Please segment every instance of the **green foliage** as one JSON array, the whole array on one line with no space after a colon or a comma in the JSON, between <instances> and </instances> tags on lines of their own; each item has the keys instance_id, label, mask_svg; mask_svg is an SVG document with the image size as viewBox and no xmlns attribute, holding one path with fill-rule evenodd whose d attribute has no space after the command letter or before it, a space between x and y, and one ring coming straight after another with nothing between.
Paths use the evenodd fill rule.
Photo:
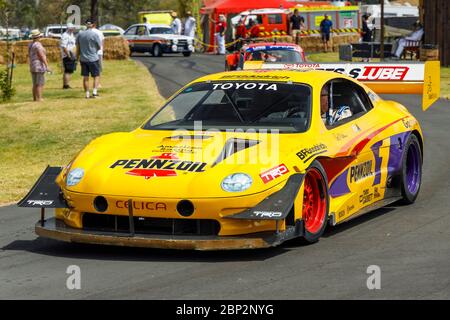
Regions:
<instances>
[{"instance_id":1,"label":"green foliage","mask_svg":"<svg viewBox=\"0 0 450 320\"><path fill-rule=\"evenodd\" d=\"M12 86L10 79L10 74L11 70L8 68L4 69L6 70L0 71L0 88L1 94L0 96L2 101L5 102L9 101L13 97L15 93L15 89Z\"/></svg>"},{"instance_id":2,"label":"green foliage","mask_svg":"<svg viewBox=\"0 0 450 320\"><path fill-rule=\"evenodd\" d=\"M42 0L38 1L34 0L0 0L0 11L4 11L3 8L9 7L9 25L12 27L28 27L31 29L38 28L42 29L49 24L55 24L64 23L67 17L66 8L70 5L78 5L81 9L81 22L91 16L91 7L93 0ZM99 25L110 23L118 25L125 28L132 24L137 22L137 15L139 11L150 10L176 10L183 17L186 11L191 10L193 0L131 0L127 1L109 0L97 0L98 4L99 20ZM0 25L5 25L4 18L0 15Z\"/></svg>"}]
</instances>

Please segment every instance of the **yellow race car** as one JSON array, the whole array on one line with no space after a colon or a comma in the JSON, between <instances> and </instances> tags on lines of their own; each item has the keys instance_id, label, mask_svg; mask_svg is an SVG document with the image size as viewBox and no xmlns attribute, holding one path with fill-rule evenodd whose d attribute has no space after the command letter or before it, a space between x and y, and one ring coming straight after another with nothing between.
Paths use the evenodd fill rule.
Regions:
<instances>
[{"instance_id":1,"label":"yellow race car","mask_svg":"<svg viewBox=\"0 0 450 320\"><path fill-rule=\"evenodd\" d=\"M418 195L422 178L423 136L418 121L400 104L382 99L367 85L339 72L309 70L256 70L221 73L200 78L184 87L144 124L133 132L109 134L92 141L65 167L48 167L28 195L20 202L20 206L41 208L41 219L35 226L37 234L43 237L72 242L159 248L210 250L261 248L276 246L289 239L302 238L309 242L317 242L328 225L340 224L361 214L400 200L407 204L413 203ZM402 76L403 85L427 90L431 101L436 85L424 76L421 83L407 84ZM55 208L55 218L45 219L45 208ZM374 87L380 91L382 82L374 81Z\"/></svg>"}]
</instances>

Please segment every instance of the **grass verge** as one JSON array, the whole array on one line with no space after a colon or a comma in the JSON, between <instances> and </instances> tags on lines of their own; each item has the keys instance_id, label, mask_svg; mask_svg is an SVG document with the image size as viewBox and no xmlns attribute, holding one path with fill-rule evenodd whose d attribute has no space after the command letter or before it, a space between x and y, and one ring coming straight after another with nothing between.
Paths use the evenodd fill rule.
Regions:
<instances>
[{"instance_id":1,"label":"grass verge","mask_svg":"<svg viewBox=\"0 0 450 320\"><path fill-rule=\"evenodd\" d=\"M32 103L31 88L31 79L27 65L18 65L14 72L14 84L17 94L10 103L0 105L0 204L19 200L30 188L48 164L57 166L67 164L73 156L94 138L104 134L119 131L129 131L137 127L165 101L159 94L155 83L146 68L131 60L125 61L105 61L102 79L102 87L99 91L100 99L85 99L79 69L73 76L71 84L74 89L62 90L62 73L56 64L51 66L54 74L48 75L44 93L45 102Z\"/></svg>"}]
</instances>

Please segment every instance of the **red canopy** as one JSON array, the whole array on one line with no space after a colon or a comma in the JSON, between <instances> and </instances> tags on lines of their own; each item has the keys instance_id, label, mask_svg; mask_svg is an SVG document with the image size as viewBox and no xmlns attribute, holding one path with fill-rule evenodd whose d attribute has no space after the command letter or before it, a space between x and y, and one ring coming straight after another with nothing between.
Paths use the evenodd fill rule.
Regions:
<instances>
[{"instance_id":1,"label":"red canopy","mask_svg":"<svg viewBox=\"0 0 450 320\"><path fill-rule=\"evenodd\" d=\"M275 8L279 8L281 7L287 9L294 6L299 3L287 0L218 0L216 1L207 1L206 6L202 10L203 13L230 14L228 13L240 13L240 12L252 9Z\"/></svg>"}]
</instances>

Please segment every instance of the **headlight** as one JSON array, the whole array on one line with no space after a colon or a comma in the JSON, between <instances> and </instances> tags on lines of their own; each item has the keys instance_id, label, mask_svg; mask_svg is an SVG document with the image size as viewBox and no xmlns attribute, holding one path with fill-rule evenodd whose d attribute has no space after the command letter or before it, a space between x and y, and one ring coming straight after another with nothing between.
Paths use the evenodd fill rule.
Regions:
<instances>
[{"instance_id":1,"label":"headlight","mask_svg":"<svg viewBox=\"0 0 450 320\"><path fill-rule=\"evenodd\" d=\"M76 168L76 169L71 170L67 176L66 183L66 184L68 187L77 185L80 182L84 175L84 169L80 168Z\"/></svg>"},{"instance_id":2,"label":"headlight","mask_svg":"<svg viewBox=\"0 0 450 320\"><path fill-rule=\"evenodd\" d=\"M241 192L247 190L252 184L252 179L249 175L242 173L236 173L228 176L221 182L222 189L228 192Z\"/></svg>"},{"instance_id":3,"label":"headlight","mask_svg":"<svg viewBox=\"0 0 450 320\"><path fill-rule=\"evenodd\" d=\"M173 44L177 45L178 43L178 39L174 39L172 40Z\"/></svg>"},{"instance_id":4,"label":"headlight","mask_svg":"<svg viewBox=\"0 0 450 320\"><path fill-rule=\"evenodd\" d=\"M188 45L192 45L193 44L193 40L192 39L188 39L187 41Z\"/></svg>"}]
</instances>

